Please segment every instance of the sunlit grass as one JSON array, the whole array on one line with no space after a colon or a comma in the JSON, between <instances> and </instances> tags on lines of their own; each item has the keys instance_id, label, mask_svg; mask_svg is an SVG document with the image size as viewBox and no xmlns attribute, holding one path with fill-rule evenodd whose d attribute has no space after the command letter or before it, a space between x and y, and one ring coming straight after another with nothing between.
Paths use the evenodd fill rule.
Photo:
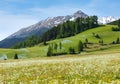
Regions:
<instances>
[{"instance_id":1,"label":"sunlit grass","mask_svg":"<svg viewBox=\"0 0 120 84\"><path fill-rule=\"evenodd\" d=\"M0 61L0 84L120 84L120 53L109 53L111 54L86 55L84 56L74 55L68 56L70 55L64 56L54 57L46 58L48 57L36 59L12 60Z\"/></svg>"}]
</instances>

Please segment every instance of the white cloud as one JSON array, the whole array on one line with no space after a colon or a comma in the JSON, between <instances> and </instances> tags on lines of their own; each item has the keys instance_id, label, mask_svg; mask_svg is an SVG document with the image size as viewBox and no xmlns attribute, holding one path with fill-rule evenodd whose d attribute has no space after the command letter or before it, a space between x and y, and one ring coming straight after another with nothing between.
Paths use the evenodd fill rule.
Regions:
<instances>
[{"instance_id":1,"label":"white cloud","mask_svg":"<svg viewBox=\"0 0 120 84\"><path fill-rule=\"evenodd\" d=\"M0 20L1 18L0 23L0 40L1 40L15 32L24 27L30 26L31 25L37 22L38 22L38 20L29 15L19 15L11 14L1 11L0 12Z\"/></svg>"}]
</instances>

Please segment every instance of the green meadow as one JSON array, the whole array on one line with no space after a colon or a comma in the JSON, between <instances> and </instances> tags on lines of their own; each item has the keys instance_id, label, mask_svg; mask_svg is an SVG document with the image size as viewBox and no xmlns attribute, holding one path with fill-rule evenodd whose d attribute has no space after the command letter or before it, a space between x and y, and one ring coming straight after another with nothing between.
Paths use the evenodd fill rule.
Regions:
<instances>
[{"instance_id":1,"label":"green meadow","mask_svg":"<svg viewBox=\"0 0 120 84\"><path fill-rule=\"evenodd\" d=\"M120 46L119 44L115 44L113 45L109 43L113 43L111 42L116 41L119 36L120 39L120 32L116 32L111 30L112 27L116 27L113 25L104 25L106 26L101 26L96 28L90 29L88 30L71 37L59 39L53 40L47 42L48 45L45 46L41 43L33 47L31 47L20 49L0 49L0 55L6 54L8 57L9 58L14 58L14 54L17 53L22 58L29 58L38 57L42 57L46 56L48 50L48 46L49 44L53 43L57 43L59 46L60 41L62 44L62 51L64 51L68 52L69 47L74 47L76 51L77 50L77 46L79 41L85 42L86 37L87 38L89 43L92 43L87 45L89 48L85 48L83 52L81 54L93 53L98 52L102 52L103 50L105 51L114 50L118 51L120 50ZM103 40L103 41L105 45L101 46L99 43L99 40ZM92 35L94 34L92 33L97 34L100 36L100 39L99 39ZM58 48L58 52L60 51Z\"/></svg>"}]
</instances>

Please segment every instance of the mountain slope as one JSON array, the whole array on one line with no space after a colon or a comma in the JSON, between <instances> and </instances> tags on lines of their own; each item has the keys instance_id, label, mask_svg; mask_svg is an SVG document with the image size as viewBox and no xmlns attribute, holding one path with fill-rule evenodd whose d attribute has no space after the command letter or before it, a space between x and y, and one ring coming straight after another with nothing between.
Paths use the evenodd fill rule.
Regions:
<instances>
[{"instance_id":1,"label":"mountain slope","mask_svg":"<svg viewBox=\"0 0 120 84\"><path fill-rule=\"evenodd\" d=\"M118 20L114 20L116 21L113 21L107 24L112 25L118 25Z\"/></svg>"},{"instance_id":2,"label":"mountain slope","mask_svg":"<svg viewBox=\"0 0 120 84\"><path fill-rule=\"evenodd\" d=\"M78 11L76 12L72 15L63 16L59 16L51 18L48 18L42 21L38 22L38 23L33 25L26 28L24 28L18 31L6 38L2 41L0 43L0 48L10 47L15 44L21 41L23 41L23 39L25 39L30 36L33 35L40 36L45 32L51 28L58 25L58 24L62 24L62 23L67 21L70 20L74 20L79 17L83 17L84 18L88 16L89 15L87 15L81 11ZM11 42L12 43L8 45L7 42ZM16 39L20 39L16 41L15 42Z\"/></svg>"},{"instance_id":3,"label":"mountain slope","mask_svg":"<svg viewBox=\"0 0 120 84\"><path fill-rule=\"evenodd\" d=\"M118 20L118 18L111 16L106 16L108 17L103 17L98 19L98 23L101 24L106 24L112 22L116 20Z\"/></svg>"},{"instance_id":4,"label":"mountain slope","mask_svg":"<svg viewBox=\"0 0 120 84\"><path fill-rule=\"evenodd\" d=\"M83 42L85 42L86 37L88 40L88 42L93 43L95 43L95 45L91 44L92 45L92 49L91 47L90 50L85 49L84 54L85 52L88 53L86 52L91 51L91 54L94 50L96 52L98 51L103 52L103 50L106 51L104 50L108 51L111 50L111 52L117 52L119 51L120 53L120 44L116 45L118 44L112 45L108 45L112 42L117 40L116 39L119 37L120 39L120 32L115 32L110 29L113 27L117 27L112 25L111 25L107 25L105 26L97 27L83 32L71 37L59 39L54 40L46 42L49 44L53 43L57 43L59 46L60 41L62 44L62 51L68 51L68 48L71 47L75 47L75 51L76 50L78 49L74 46L78 45L78 41L81 40ZM48 47L48 45L46 46L45 47L42 43L40 44L30 48L18 49L8 49L10 50L4 49L0 49L0 55L2 55L4 51L4 55L5 53L8 57L9 58L13 58L14 54L17 53L18 53L19 56L22 56L20 55L27 57L25 58L34 57L32 58L37 57L46 56ZM99 35L106 45L102 46L99 46L98 44L100 39L94 37L93 34L93 33L98 34L99 34ZM113 36L114 34L114 38Z\"/></svg>"},{"instance_id":5,"label":"mountain slope","mask_svg":"<svg viewBox=\"0 0 120 84\"><path fill-rule=\"evenodd\" d=\"M90 17L82 18L78 18L74 21L67 21L62 24L57 25L59 26L54 27L46 32L40 37L37 38L35 37L28 38L28 39L13 46L13 48L19 48L30 47L38 44L42 42L44 42L44 44L46 44L45 42L51 40L60 38L64 38L76 35L77 34L86 30L97 27L98 26L97 19L98 19L97 16L88 16Z\"/></svg>"}]
</instances>

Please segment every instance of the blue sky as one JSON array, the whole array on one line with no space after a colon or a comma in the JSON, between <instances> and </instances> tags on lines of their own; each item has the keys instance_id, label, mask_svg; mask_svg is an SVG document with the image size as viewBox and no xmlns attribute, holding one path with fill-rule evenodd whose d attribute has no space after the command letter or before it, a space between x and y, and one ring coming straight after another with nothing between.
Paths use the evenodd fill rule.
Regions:
<instances>
[{"instance_id":1,"label":"blue sky","mask_svg":"<svg viewBox=\"0 0 120 84\"><path fill-rule=\"evenodd\" d=\"M48 17L52 17L56 16L65 15L71 14L77 11L78 10L80 10L89 15L96 15L100 17L107 16L111 16L120 17L120 10L119 12L120 4L120 0L0 0L0 40L1 40L15 32L22 28L26 27L35 23Z\"/></svg>"}]
</instances>

